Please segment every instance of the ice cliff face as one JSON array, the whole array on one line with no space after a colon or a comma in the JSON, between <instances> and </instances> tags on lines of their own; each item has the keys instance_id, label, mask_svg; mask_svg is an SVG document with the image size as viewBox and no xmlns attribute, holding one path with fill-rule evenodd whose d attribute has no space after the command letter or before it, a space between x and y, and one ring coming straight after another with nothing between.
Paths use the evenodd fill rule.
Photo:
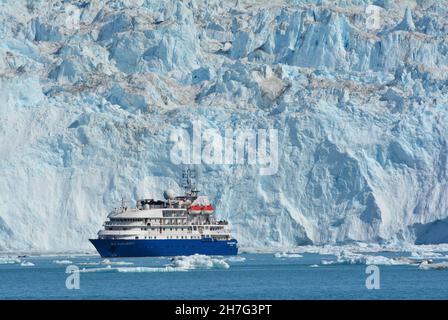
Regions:
<instances>
[{"instance_id":1,"label":"ice cliff face","mask_svg":"<svg viewBox=\"0 0 448 320\"><path fill-rule=\"evenodd\" d=\"M248 165L200 166L200 187L213 199L221 217L229 219L241 244L253 246L345 243L354 241L379 242L435 243L448 241L448 3L444 1L373 1L381 9L380 28L369 28L366 10L371 1L343 0L337 5L324 1L133 1L40 1L2 1L0 7L0 251L47 251L92 250L86 239L94 236L110 210L125 196L132 201L141 196L160 198L165 188L176 188L181 167L170 162L168 136L173 129L190 126L192 120L198 119L211 128L277 128L279 132L279 170L275 176L260 176L256 167Z\"/></svg>"}]
</instances>

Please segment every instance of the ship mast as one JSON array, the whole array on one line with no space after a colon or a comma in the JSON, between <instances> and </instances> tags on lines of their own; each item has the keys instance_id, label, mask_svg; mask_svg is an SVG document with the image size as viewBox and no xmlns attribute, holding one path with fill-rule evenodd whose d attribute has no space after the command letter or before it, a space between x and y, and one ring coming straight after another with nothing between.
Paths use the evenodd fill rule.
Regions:
<instances>
[{"instance_id":1,"label":"ship mast","mask_svg":"<svg viewBox=\"0 0 448 320\"><path fill-rule=\"evenodd\" d=\"M185 194L189 197L196 198L199 192L199 190L197 190L196 183L196 170L192 169L184 169L182 175L183 183L182 181L182 186L185 190Z\"/></svg>"}]
</instances>

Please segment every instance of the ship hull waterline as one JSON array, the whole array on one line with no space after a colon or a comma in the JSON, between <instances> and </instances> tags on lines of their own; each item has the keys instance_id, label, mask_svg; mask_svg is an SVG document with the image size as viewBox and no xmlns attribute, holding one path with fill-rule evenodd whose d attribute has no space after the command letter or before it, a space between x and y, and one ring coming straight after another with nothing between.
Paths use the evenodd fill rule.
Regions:
<instances>
[{"instance_id":1,"label":"ship hull waterline","mask_svg":"<svg viewBox=\"0 0 448 320\"><path fill-rule=\"evenodd\" d=\"M108 239L89 239L100 255L105 258L118 257L146 257L169 256L184 256L197 254L210 255L237 255L238 251L237 240L233 239L229 240L188 239L142 239L130 240Z\"/></svg>"}]
</instances>

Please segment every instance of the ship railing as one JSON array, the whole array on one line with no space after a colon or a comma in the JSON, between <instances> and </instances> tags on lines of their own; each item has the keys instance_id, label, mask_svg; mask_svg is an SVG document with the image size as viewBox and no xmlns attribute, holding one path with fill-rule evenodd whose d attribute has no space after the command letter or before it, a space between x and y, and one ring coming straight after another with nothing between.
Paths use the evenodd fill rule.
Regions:
<instances>
[{"instance_id":1,"label":"ship railing","mask_svg":"<svg viewBox=\"0 0 448 320\"><path fill-rule=\"evenodd\" d=\"M145 224L144 222L138 223L125 223L127 224L121 223L112 223L106 222L108 223L103 223L103 226L108 227L161 227L182 226L191 226L192 224L188 222L180 223L162 223L162 224L158 222L149 222ZM209 224L200 224L203 225L211 225ZM193 224L196 225L200 225L198 224Z\"/></svg>"},{"instance_id":2,"label":"ship railing","mask_svg":"<svg viewBox=\"0 0 448 320\"><path fill-rule=\"evenodd\" d=\"M228 234L231 232L228 230L207 230L208 233L213 234Z\"/></svg>"},{"instance_id":3,"label":"ship railing","mask_svg":"<svg viewBox=\"0 0 448 320\"><path fill-rule=\"evenodd\" d=\"M209 222L199 222L191 221L190 220L189 225L206 226L224 226L229 224L227 223L223 223Z\"/></svg>"},{"instance_id":4,"label":"ship railing","mask_svg":"<svg viewBox=\"0 0 448 320\"><path fill-rule=\"evenodd\" d=\"M139 230L129 230L125 231L113 230L102 230L97 234L102 235L112 235L127 236L131 236L140 234L142 232Z\"/></svg>"},{"instance_id":5,"label":"ship railing","mask_svg":"<svg viewBox=\"0 0 448 320\"><path fill-rule=\"evenodd\" d=\"M138 227L141 226L145 226L145 225L144 221L130 222L114 222L108 221L103 224L103 226L121 226L125 227L129 226L130 227L134 226Z\"/></svg>"}]
</instances>

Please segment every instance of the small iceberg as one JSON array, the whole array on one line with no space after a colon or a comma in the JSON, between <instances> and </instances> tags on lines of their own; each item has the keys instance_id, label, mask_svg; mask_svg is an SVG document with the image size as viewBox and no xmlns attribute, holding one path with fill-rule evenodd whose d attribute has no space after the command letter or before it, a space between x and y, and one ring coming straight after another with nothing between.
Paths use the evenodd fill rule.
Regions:
<instances>
[{"instance_id":1,"label":"small iceberg","mask_svg":"<svg viewBox=\"0 0 448 320\"><path fill-rule=\"evenodd\" d=\"M418 268L424 270L441 270L448 269L448 263L447 261L436 263L432 263L432 261L431 260L428 260L421 262Z\"/></svg>"},{"instance_id":2,"label":"small iceberg","mask_svg":"<svg viewBox=\"0 0 448 320\"><path fill-rule=\"evenodd\" d=\"M23 267L30 267L35 266L35 264L31 262L23 261L20 265Z\"/></svg>"},{"instance_id":3,"label":"small iceberg","mask_svg":"<svg viewBox=\"0 0 448 320\"><path fill-rule=\"evenodd\" d=\"M171 260L171 264L169 266L176 268L193 269L227 269L231 266L223 259L214 258L205 255L195 254L196 255L175 257Z\"/></svg>"}]
</instances>

